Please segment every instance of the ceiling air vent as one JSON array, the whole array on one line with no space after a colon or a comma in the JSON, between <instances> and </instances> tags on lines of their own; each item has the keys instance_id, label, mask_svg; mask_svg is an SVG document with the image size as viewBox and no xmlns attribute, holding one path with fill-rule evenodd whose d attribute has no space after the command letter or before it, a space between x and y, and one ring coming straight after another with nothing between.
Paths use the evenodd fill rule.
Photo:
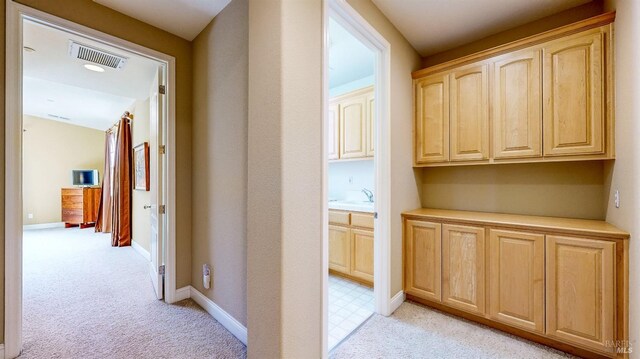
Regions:
<instances>
[{"instance_id":1,"label":"ceiling air vent","mask_svg":"<svg viewBox=\"0 0 640 359\"><path fill-rule=\"evenodd\" d=\"M70 40L69 53L72 58L74 58L90 62L115 69L122 69L125 65L127 61L127 58L117 55L86 45L71 41Z\"/></svg>"}]
</instances>

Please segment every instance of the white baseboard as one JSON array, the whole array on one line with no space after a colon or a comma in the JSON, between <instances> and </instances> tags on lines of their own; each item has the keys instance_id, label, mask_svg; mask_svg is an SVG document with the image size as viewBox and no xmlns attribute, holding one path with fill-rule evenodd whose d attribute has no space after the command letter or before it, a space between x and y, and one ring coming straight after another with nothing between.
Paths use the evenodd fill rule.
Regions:
<instances>
[{"instance_id":1,"label":"white baseboard","mask_svg":"<svg viewBox=\"0 0 640 359\"><path fill-rule=\"evenodd\" d=\"M176 302L190 298L191 298L191 286L187 286L180 288L175 291L174 302Z\"/></svg>"},{"instance_id":2,"label":"white baseboard","mask_svg":"<svg viewBox=\"0 0 640 359\"><path fill-rule=\"evenodd\" d=\"M240 323L235 318L225 311L214 302L196 289L189 285L190 291L190 297L211 315L228 330L239 340L247 346L247 328Z\"/></svg>"},{"instance_id":3,"label":"white baseboard","mask_svg":"<svg viewBox=\"0 0 640 359\"><path fill-rule=\"evenodd\" d=\"M401 304L405 301L405 295L403 291L399 291L395 296L391 298L390 305L390 315L394 313L393 312L399 308Z\"/></svg>"},{"instance_id":4,"label":"white baseboard","mask_svg":"<svg viewBox=\"0 0 640 359\"><path fill-rule=\"evenodd\" d=\"M39 229L60 228L64 228L65 226L64 222L56 222L54 223L47 223L37 224L23 225L23 230L33 230Z\"/></svg>"},{"instance_id":5,"label":"white baseboard","mask_svg":"<svg viewBox=\"0 0 640 359\"><path fill-rule=\"evenodd\" d=\"M137 241L132 240L131 245L133 249L137 252L144 258L148 261L151 261L150 253L136 242Z\"/></svg>"}]
</instances>

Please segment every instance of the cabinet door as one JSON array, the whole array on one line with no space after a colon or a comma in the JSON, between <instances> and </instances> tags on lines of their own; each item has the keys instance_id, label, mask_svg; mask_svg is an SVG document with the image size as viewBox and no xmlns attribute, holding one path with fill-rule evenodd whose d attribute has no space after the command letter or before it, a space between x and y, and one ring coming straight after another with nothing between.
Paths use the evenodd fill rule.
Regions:
<instances>
[{"instance_id":1,"label":"cabinet door","mask_svg":"<svg viewBox=\"0 0 640 359\"><path fill-rule=\"evenodd\" d=\"M369 231L356 229L351 229L351 269L350 274L354 277L373 283L374 281L374 236L373 231Z\"/></svg>"},{"instance_id":2,"label":"cabinet door","mask_svg":"<svg viewBox=\"0 0 640 359\"><path fill-rule=\"evenodd\" d=\"M366 95L357 95L341 101L339 109L340 117L340 159L351 158L360 158L366 156L366 116L367 100Z\"/></svg>"},{"instance_id":3,"label":"cabinet door","mask_svg":"<svg viewBox=\"0 0 640 359\"><path fill-rule=\"evenodd\" d=\"M443 225L442 246L443 270L442 295L442 302L452 307L476 314L483 314L485 310L485 229L480 227L449 225Z\"/></svg>"},{"instance_id":4,"label":"cabinet door","mask_svg":"<svg viewBox=\"0 0 640 359\"><path fill-rule=\"evenodd\" d=\"M450 99L451 103L450 134L450 161L468 161L489 159L489 127L488 123L489 115L488 86L488 65L480 64L462 68L451 73L451 94Z\"/></svg>"},{"instance_id":5,"label":"cabinet door","mask_svg":"<svg viewBox=\"0 0 640 359\"><path fill-rule=\"evenodd\" d=\"M609 345L615 338L615 294L614 290L615 276L615 243L606 241L555 236L548 235L546 242L546 330L548 335L570 343L574 343L600 351L613 353L614 345Z\"/></svg>"},{"instance_id":6,"label":"cabinet door","mask_svg":"<svg viewBox=\"0 0 640 359\"><path fill-rule=\"evenodd\" d=\"M540 68L541 50L525 50L504 55L493 64L493 99L494 103L492 120L493 128L493 157L497 159L506 158L521 158L540 157L542 153L542 98Z\"/></svg>"},{"instance_id":7,"label":"cabinet door","mask_svg":"<svg viewBox=\"0 0 640 359\"><path fill-rule=\"evenodd\" d=\"M489 252L489 264L490 268L489 281L489 310L492 319L523 329L543 334L544 330L544 235L539 234L491 229L490 233Z\"/></svg>"},{"instance_id":8,"label":"cabinet door","mask_svg":"<svg viewBox=\"0 0 640 359\"><path fill-rule=\"evenodd\" d=\"M440 302L441 300L441 224L435 223L411 220L406 220L405 225L405 292L422 298Z\"/></svg>"},{"instance_id":9,"label":"cabinet door","mask_svg":"<svg viewBox=\"0 0 640 359\"><path fill-rule=\"evenodd\" d=\"M339 159L339 108L338 104L332 104L329 106L328 117L328 141L327 145L328 153L328 160L334 160Z\"/></svg>"},{"instance_id":10,"label":"cabinet door","mask_svg":"<svg viewBox=\"0 0 640 359\"><path fill-rule=\"evenodd\" d=\"M438 162L448 162L449 156L449 75L443 74L437 74L420 79L414 83L415 119L415 160L416 164L420 164Z\"/></svg>"},{"instance_id":11,"label":"cabinet door","mask_svg":"<svg viewBox=\"0 0 640 359\"><path fill-rule=\"evenodd\" d=\"M375 126L375 101L373 92L367 96L367 139L366 156L370 157L374 157L375 147L375 141L376 137Z\"/></svg>"},{"instance_id":12,"label":"cabinet door","mask_svg":"<svg viewBox=\"0 0 640 359\"><path fill-rule=\"evenodd\" d=\"M351 252L350 237L350 232L349 228L337 226L329 225L329 268L336 271L346 274L349 274L350 270Z\"/></svg>"},{"instance_id":13,"label":"cabinet door","mask_svg":"<svg viewBox=\"0 0 640 359\"><path fill-rule=\"evenodd\" d=\"M585 34L554 41L543 47L544 57L543 71L544 117L544 156L580 155L599 154L604 153L605 112L603 108L604 80L603 71L605 55L603 51L604 36L598 28Z\"/></svg>"}]
</instances>

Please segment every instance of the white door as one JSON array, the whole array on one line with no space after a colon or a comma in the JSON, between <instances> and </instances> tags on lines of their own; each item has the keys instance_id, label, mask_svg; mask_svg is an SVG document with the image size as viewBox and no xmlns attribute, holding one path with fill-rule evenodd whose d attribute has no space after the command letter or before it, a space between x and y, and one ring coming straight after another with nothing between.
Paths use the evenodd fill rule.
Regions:
<instances>
[{"instance_id":1,"label":"white door","mask_svg":"<svg viewBox=\"0 0 640 359\"><path fill-rule=\"evenodd\" d=\"M159 66L157 75L151 88L150 95L150 185L151 234L150 247L151 251L150 274L156 295L158 299L163 299L163 274L159 267L164 266L164 253L163 249L164 233L164 199L163 162L164 158L160 152L160 147L165 144L163 128L163 114L164 104L163 100L164 96L159 93L159 85L163 84L163 67Z\"/></svg>"}]
</instances>

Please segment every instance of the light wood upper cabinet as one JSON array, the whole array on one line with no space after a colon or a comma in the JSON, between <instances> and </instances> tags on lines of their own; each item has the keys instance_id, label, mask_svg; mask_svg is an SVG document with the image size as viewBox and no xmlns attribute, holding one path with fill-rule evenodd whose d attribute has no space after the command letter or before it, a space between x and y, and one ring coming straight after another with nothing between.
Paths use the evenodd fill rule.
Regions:
<instances>
[{"instance_id":1,"label":"light wood upper cabinet","mask_svg":"<svg viewBox=\"0 0 640 359\"><path fill-rule=\"evenodd\" d=\"M442 166L502 163L542 162L614 159L615 145L613 39L613 15L605 14L600 16L427 68L413 73L414 97L414 166Z\"/></svg>"},{"instance_id":2,"label":"light wood upper cabinet","mask_svg":"<svg viewBox=\"0 0 640 359\"><path fill-rule=\"evenodd\" d=\"M604 35L599 28L586 33L550 42L543 47L544 57L543 73L544 89L544 156L551 156L600 154L604 152L605 121L604 98Z\"/></svg>"},{"instance_id":3,"label":"light wood upper cabinet","mask_svg":"<svg viewBox=\"0 0 640 359\"><path fill-rule=\"evenodd\" d=\"M451 87L450 106L450 161L462 161L483 160L489 158L489 109L488 92L489 88L488 77L488 64L476 64L452 72L450 76Z\"/></svg>"},{"instance_id":4,"label":"light wood upper cabinet","mask_svg":"<svg viewBox=\"0 0 640 359\"><path fill-rule=\"evenodd\" d=\"M373 231L355 229L351 229L351 243L352 247L351 252L352 256L351 261L351 275L357 278L373 283L374 279L374 236Z\"/></svg>"},{"instance_id":5,"label":"light wood upper cabinet","mask_svg":"<svg viewBox=\"0 0 640 359\"><path fill-rule=\"evenodd\" d=\"M485 229L481 227L450 225L442 225L442 302L452 307L476 314L485 314Z\"/></svg>"},{"instance_id":6,"label":"light wood upper cabinet","mask_svg":"<svg viewBox=\"0 0 640 359\"><path fill-rule=\"evenodd\" d=\"M556 236L549 235L547 239L546 247L546 329L547 335L602 352L614 353L615 347L612 343L615 338L615 242Z\"/></svg>"},{"instance_id":7,"label":"light wood upper cabinet","mask_svg":"<svg viewBox=\"0 0 640 359\"><path fill-rule=\"evenodd\" d=\"M366 157L373 157L375 152L375 141L376 137L375 128L375 98L373 92L367 96L367 138Z\"/></svg>"},{"instance_id":8,"label":"light wood upper cabinet","mask_svg":"<svg viewBox=\"0 0 640 359\"><path fill-rule=\"evenodd\" d=\"M340 104L340 158L355 158L366 157L366 123L367 101L365 94L344 100Z\"/></svg>"},{"instance_id":9,"label":"light wood upper cabinet","mask_svg":"<svg viewBox=\"0 0 640 359\"><path fill-rule=\"evenodd\" d=\"M544 235L532 233L491 229L489 247L489 312L492 319L526 330L544 334Z\"/></svg>"},{"instance_id":10,"label":"light wood upper cabinet","mask_svg":"<svg viewBox=\"0 0 640 359\"><path fill-rule=\"evenodd\" d=\"M449 90L449 75L445 74L432 75L416 81L414 85L415 107L415 163L445 162L449 160L449 99L450 95Z\"/></svg>"},{"instance_id":11,"label":"light wood upper cabinet","mask_svg":"<svg viewBox=\"0 0 640 359\"><path fill-rule=\"evenodd\" d=\"M441 224L422 221L406 220L405 225L405 292L411 294L440 302L441 296Z\"/></svg>"},{"instance_id":12,"label":"light wood upper cabinet","mask_svg":"<svg viewBox=\"0 0 640 359\"><path fill-rule=\"evenodd\" d=\"M541 157L542 153L542 98L540 69L541 57L541 49L525 50L508 54L501 57L493 65L493 114L492 118L493 130L493 157L497 159L512 158Z\"/></svg>"},{"instance_id":13,"label":"light wood upper cabinet","mask_svg":"<svg viewBox=\"0 0 640 359\"><path fill-rule=\"evenodd\" d=\"M349 273L351 264L351 246L350 241L351 241L349 228L332 225L329 225L329 268L336 271L347 274Z\"/></svg>"},{"instance_id":14,"label":"light wood upper cabinet","mask_svg":"<svg viewBox=\"0 0 640 359\"><path fill-rule=\"evenodd\" d=\"M328 160L334 160L339 158L339 105L337 104L332 104L329 106L328 117L328 142L327 146L328 150Z\"/></svg>"}]
</instances>

